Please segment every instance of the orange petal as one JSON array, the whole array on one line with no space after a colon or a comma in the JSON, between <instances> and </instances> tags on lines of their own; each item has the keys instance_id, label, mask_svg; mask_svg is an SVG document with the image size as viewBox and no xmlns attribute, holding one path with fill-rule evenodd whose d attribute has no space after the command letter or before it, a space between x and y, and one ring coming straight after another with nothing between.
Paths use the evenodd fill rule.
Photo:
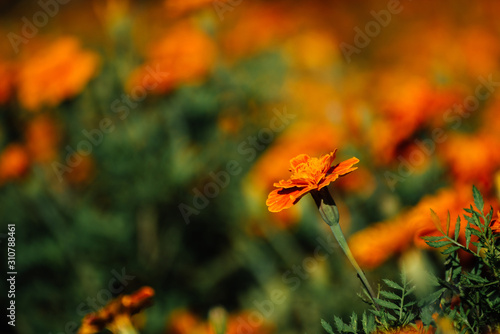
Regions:
<instances>
[{"instance_id":1,"label":"orange petal","mask_svg":"<svg viewBox=\"0 0 500 334\"><path fill-rule=\"evenodd\" d=\"M321 181L318 185L318 189L320 189L326 186L337 179L338 177L349 173L357 169L359 167L353 167L351 166L359 162L359 159L353 157L338 164L338 165L331 167L323 181Z\"/></svg>"},{"instance_id":2,"label":"orange petal","mask_svg":"<svg viewBox=\"0 0 500 334\"><path fill-rule=\"evenodd\" d=\"M290 162L292 169L293 170L295 171L297 167L301 164L305 163L310 159L309 155L305 154L301 154L291 159Z\"/></svg>"},{"instance_id":3,"label":"orange petal","mask_svg":"<svg viewBox=\"0 0 500 334\"><path fill-rule=\"evenodd\" d=\"M326 155L321 158L321 163L323 167L322 169L323 173L326 173L330 167L331 167L334 160L335 160L337 148L334 151L329 154Z\"/></svg>"},{"instance_id":4,"label":"orange petal","mask_svg":"<svg viewBox=\"0 0 500 334\"><path fill-rule=\"evenodd\" d=\"M277 183L274 183L273 186L281 188L301 187L307 186L308 185L307 181L294 179L289 179L291 180L281 180Z\"/></svg>"},{"instance_id":5,"label":"orange petal","mask_svg":"<svg viewBox=\"0 0 500 334\"><path fill-rule=\"evenodd\" d=\"M296 187L294 188L282 189L277 189L271 192L268 197L266 201L266 206L267 204L269 212L278 212L291 207L308 191L304 192L308 188L300 188Z\"/></svg>"},{"instance_id":6,"label":"orange petal","mask_svg":"<svg viewBox=\"0 0 500 334\"><path fill-rule=\"evenodd\" d=\"M357 167L351 167L355 164L359 162L359 159L353 157L338 164L331 169L331 173L335 173L339 175L344 175L353 171L357 169Z\"/></svg>"}]
</instances>

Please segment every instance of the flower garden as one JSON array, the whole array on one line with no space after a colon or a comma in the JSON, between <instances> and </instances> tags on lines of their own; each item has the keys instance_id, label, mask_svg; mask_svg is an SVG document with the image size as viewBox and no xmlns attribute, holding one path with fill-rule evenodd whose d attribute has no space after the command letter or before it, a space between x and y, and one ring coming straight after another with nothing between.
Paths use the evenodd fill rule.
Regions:
<instances>
[{"instance_id":1,"label":"flower garden","mask_svg":"<svg viewBox=\"0 0 500 334\"><path fill-rule=\"evenodd\" d=\"M1 299L6 315L0 324L0 333L40 334L143 333L187 334L400 333L500 333L500 38L499 3L488 1L469 2L396 0L359 2L224 0L44 0L36 1L0 2L0 147L0 256L3 270Z\"/></svg>"}]
</instances>

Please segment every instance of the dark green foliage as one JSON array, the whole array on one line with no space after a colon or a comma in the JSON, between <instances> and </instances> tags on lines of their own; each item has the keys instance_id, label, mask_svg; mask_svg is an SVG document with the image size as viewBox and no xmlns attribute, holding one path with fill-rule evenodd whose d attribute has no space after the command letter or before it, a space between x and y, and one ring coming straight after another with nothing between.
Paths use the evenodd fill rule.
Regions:
<instances>
[{"instance_id":1,"label":"dark green foliage","mask_svg":"<svg viewBox=\"0 0 500 334\"><path fill-rule=\"evenodd\" d=\"M401 284L384 278L384 282L392 291L380 290L375 301L377 306L370 302L370 313L363 313L361 324L357 321L357 314L352 314L349 324L335 316L335 330L326 321L322 320L323 327L329 333L367 333L402 328L408 326L416 326L416 321L420 320L425 327L438 327L434 319L443 318L452 322L457 333L492 333L500 327L500 283L499 270L500 248L497 237L490 227L493 213L491 208L487 214L483 213L484 201L477 188L473 187L474 206L467 208L463 217L467 222L465 229L465 240L460 240L462 223L459 216L451 232L450 215L447 218L445 231L436 215L431 209L431 216L440 235L423 238L428 245L434 248L438 248L445 257L443 277L431 277L437 287L436 291L418 300L412 299L411 293L415 288L409 286L405 275L401 274ZM460 260L459 251L471 254L475 260L472 266L464 269Z\"/></svg>"}]
</instances>

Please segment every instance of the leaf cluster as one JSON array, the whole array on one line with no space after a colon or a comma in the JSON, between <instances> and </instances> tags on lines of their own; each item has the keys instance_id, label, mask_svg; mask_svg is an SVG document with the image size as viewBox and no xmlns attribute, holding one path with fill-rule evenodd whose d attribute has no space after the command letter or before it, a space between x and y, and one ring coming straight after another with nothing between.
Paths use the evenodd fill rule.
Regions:
<instances>
[{"instance_id":1,"label":"leaf cluster","mask_svg":"<svg viewBox=\"0 0 500 334\"><path fill-rule=\"evenodd\" d=\"M423 329L434 327L440 333L436 319L445 319L451 323L457 333L492 333L500 329L500 235L495 233L491 228L493 217L493 210L490 206L489 212L483 213L484 201L477 188L473 187L474 206L464 209L466 213L463 217L467 223L464 229L459 215L453 228L448 214L445 229L435 212L431 210L431 217L440 235L423 237L427 245L440 250L444 257L444 277L431 277L438 289L425 297L415 301L411 294L416 287L410 287L405 275L401 274L401 285L384 278L384 283L392 290L379 290L375 303L367 301L371 306L368 313L364 312L359 322L356 313L351 314L350 322L346 323L339 317L334 316L335 329L322 318L321 323L324 329L330 334L356 333L365 334L402 329L411 326L416 328L417 320L423 325ZM465 268L461 262L461 256L466 253L474 259L473 264Z\"/></svg>"},{"instance_id":2,"label":"leaf cluster","mask_svg":"<svg viewBox=\"0 0 500 334\"><path fill-rule=\"evenodd\" d=\"M391 289L385 290L379 289L377 296L375 299L375 303L365 300L371 306L369 313L365 312L362 314L361 321L358 321L358 317L356 313L351 314L350 323L345 323L340 317L334 316L335 328L335 332L329 323L322 319L321 323L323 327L329 334L344 333L368 334L376 331L393 329L398 328L404 328L411 325L418 315L417 306L417 301L412 297L412 293L415 289L415 286L411 286L403 272L401 275L401 285L387 278L382 281Z\"/></svg>"},{"instance_id":3,"label":"leaf cluster","mask_svg":"<svg viewBox=\"0 0 500 334\"><path fill-rule=\"evenodd\" d=\"M493 211L492 207L486 215L483 211L484 201L477 188L473 187L474 206L465 209L464 219L468 222L465 229L465 244L460 243L460 236L461 220L458 216L453 235L450 235L450 219L448 214L445 232L434 212L432 213L435 224L442 236L424 237L424 239L429 246L442 249L441 253L446 255L445 264L445 278L436 278L437 284L440 288L440 304L439 315L451 319L457 332L464 333L476 333L491 332L500 325L500 282L499 271L500 247L497 236L490 227L492 221ZM465 252L475 257L474 265L470 268L464 268L460 260L459 251Z\"/></svg>"}]
</instances>

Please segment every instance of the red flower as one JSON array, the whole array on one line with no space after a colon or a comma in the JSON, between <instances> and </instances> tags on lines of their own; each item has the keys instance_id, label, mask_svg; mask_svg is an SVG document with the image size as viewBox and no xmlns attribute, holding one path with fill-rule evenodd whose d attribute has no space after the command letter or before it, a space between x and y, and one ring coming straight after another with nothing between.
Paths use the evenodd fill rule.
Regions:
<instances>
[{"instance_id":1,"label":"red flower","mask_svg":"<svg viewBox=\"0 0 500 334\"><path fill-rule=\"evenodd\" d=\"M280 212L281 210L289 208L298 202L303 196L312 191L319 190L328 185L339 177L354 171L358 167L351 167L360 161L356 158L351 158L336 165L332 166L335 156L336 150L331 153L318 158L312 158L305 154L301 154L290 160L291 166L290 171L293 173L289 180L282 180L274 185L277 189L271 192L268 197L266 204L270 212Z\"/></svg>"}]
</instances>

